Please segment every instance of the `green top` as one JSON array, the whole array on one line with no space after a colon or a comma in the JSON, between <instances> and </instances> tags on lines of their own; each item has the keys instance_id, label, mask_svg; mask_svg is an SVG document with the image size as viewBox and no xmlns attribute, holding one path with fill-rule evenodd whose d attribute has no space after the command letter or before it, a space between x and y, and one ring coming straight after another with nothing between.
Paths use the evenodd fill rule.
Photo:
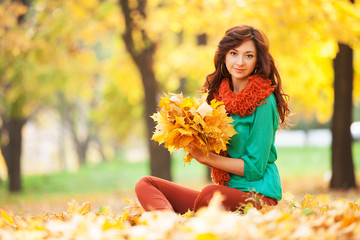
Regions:
<instances>
[{"instance_id":1,"label":"green top","mask_svg":"<svg viewBox=\"0 0 360 240\"><path fill-rule=\"evenodd\" d=\"M269 197L279 200L282 198L282 191L279 173L275 162L277 158L277 152L275 146L275 135L279 122L279 115L277 109L275 96L272 94L266 98L267 103L259 105L252 114L247 116L242 117L237 115L232 115L234 128L238 134L234 135L229 142L227 153L229 157L244 159L244 176L235 175L230 173L230 179L227 186L244 191L255 191Z\"/></svg>"}]
</instances>

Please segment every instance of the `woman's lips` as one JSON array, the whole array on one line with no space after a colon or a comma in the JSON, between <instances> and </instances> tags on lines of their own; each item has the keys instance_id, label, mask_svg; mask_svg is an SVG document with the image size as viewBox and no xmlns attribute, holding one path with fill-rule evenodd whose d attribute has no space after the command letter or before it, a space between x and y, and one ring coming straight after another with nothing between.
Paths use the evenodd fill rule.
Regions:
<instances>
[{"instance_id":1,"label":"woman's lips","mask_svg":"<svg viewBox=\"0 0 360 240\"><path fill-rule=\"evenodd\" d=\"M235 71L241 73L245 71L245 69L242 69L234 68Z\"/></svg>"}]
</instances>

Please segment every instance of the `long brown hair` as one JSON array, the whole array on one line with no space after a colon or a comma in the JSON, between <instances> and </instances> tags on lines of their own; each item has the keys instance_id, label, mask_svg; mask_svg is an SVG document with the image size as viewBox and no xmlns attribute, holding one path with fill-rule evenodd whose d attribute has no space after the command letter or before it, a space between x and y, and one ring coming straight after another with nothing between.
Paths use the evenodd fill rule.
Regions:
<instances>
[{"instance_id":1,"label":"long brown hair","mask_svg":"<svg viewBox=\"0 0 360 240\"><path fill-rule=\"evenodd\" d=\"M281 124L286 125L285 119L290 113L288 105L289 96L283 92L280 75L275 65L274 60L269 51L269 43L267 38L263 32L249 25L239 25L231 28L226 31L225 35L221 40L218 45L214 58L215 71L206 76L206 80L203 89L209 91L208 101L210 102L213 98L221 83L224 78L232 78L225 65L225 58L227 53L231 50L241 45L244 41L251 40L253 41L256 47L257 55L257 61L255 70L252 74L256 73L266 79L270 79L273 86L276 86L274 93L275 96Z\"/></svg>"}]
</instances>

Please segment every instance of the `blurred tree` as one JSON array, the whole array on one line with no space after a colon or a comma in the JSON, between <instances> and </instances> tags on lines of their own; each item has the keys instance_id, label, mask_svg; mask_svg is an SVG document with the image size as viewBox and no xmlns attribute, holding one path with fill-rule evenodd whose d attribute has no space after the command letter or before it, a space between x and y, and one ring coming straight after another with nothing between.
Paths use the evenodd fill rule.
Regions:
<instances>
[{"instance_id":1,"label":"blurred tree","mask_svg":"<svg viewBox=\"0 0 360 240\"><path fill-rule=\"evenodd\" d=\"M31 41L22 28L27 7L17 1L6 1L0 5L0 10L3 21L0 22L0 82L2 90L1 97L2 108L1 115L2 126L1 127L1 149L7 166L9 179L9 191L14 192L21 191L20 164L22 136L21 132L23 127L29 116L24 114L24 107L27 103L28 99L27 90L22 91L15 85L23 83L30 65L26 61L27 54ZM27 0L24 4L31 4Z\"/></svg>"},{"instance_id":2,"label":"blurred tree","mask_svg":"<svg viewBox=\"0 0 360 240\"><path fill-rule=\"evenodd\" d=\"M98 43L106 43L108 36L113 34L117 13L112 10L113 5L111 1L96 1L54 1L50 2L40 0L32 2L31 8L17 2L4 1L0 5L0 57L1 111L2 122L1 131L1 147L8 167L9 177L9 191L20 191L21 187L20 170L21 138L21 128L34 111L42 106L55 106L59 93L63 93L64 98L68 101L76 102L80 99L94 108L98 107L97 100L99 99L98 78L94 77L100 72L102 58L96 55L96 51L93 47ZM99 126L90 112L86 118L92 122L91 127L87 134L93 133L94 139L99 139L100 135L96 134ZM86 136L84 142L78 141L80 160L87 158L81 153L86 152L87 140Z\"/></svg>"},{"instance_id":3,"label":"blurred tree","mask_svg":"<svg viewBox=\"0 0 360 240\"><path fill-rule=\"evenodd\" d=\"M332 176L330 184L330 188L337 189L347 189L356 188L356 185L352 152L352 138L350 128L352 122L353 96L352 98L353 86L353 50L347 45L343 44L339 44L339 51L334 61L334 111L331 128L332 132Z\"/></svg>"},{"instance_id":4,"label":"blurred tree","mask_svg":"<svg viewBox=\"0 0 360 240\"><path fill-rule=\"evenodd\" d=\"M96 109L96 102L93 98L89 105L85 102L80 99L75 100L70 102L69 100L65 99L64 94L59 93L59 104L62 108L62 113L64 117L64 121L66 125L63 127L67 127L70 131L71 137L75 146L75 150L77 154L78 161L78 165L82 166L86 164L87 154L88 147L91 140L95 138L95 134L96 132L93 125L96 124L92 120L89 115L90 111Z\"/></svg>"},{"instance_id":5,"label":"blurred tree","mask_svg":"<svg viewBox=\"0 0 360 240\"><path fill-rule=\"evenodd\" d=\"M339 45L339 50L333 63L334 69L334 106L332 124L332 162L332 176L330 184L330 188L337 189L345 189L357 188L356 184L352 151L352 136L350 131L350 127L353 120L352 118L353 102L353 84L354 78L353 55L353 49L348 45L341 43ZM354 0L350 1L354 4Z\"/></svg>"},{"instance_id":6,"label":"blurred tree","mask_svg":"<svg viewBox=\"0 0 360 240\"><path fill-rule=\"evenodd\" d=\"M140 72L144 90L145 120L147 128L147 133L148 145L150 156L150 167L152 175L166 179L171 180L170 161L170 153L164 148L158 147L156 142L151 140L151 137L155 128L155 122L149 117L156 112L158 101L159 92L157 80L156 80L153 66L154 62L154 56L156 49L156 43L149 36L142 22L147 20L147 1L145 0L132 1L131 3L127 0L120 0L119 3L123 12L125 23L125 30L122 36L124 40L127 50L138 68L139 72Z\"/></svg>"},{"instance_id":7,"label":"blurred tree","mask_svg":"<svg viewBox=\"0 0 360 240\"><path fill-rule=\"evenodd\" d=\"M101 129L104 125L96 118L94 113L98 111L102 96L102 87L104 79L102 77L101 71L103 60L107 58L99 47L103 44L107 44L108 38L115 34L111 32L115 26L109 18L112 18L114 11L110 8L114 6L111 1L77 1L79 2L69 1L65 2L59 1L50 4L45 1L40 0L36 2L42 6L42 11L38 13L40 17L54 23L48 30L54 32L47 40L54 47L59 42L63 44L55 49L59 58L50 62L51 72L55 73L59 83L54 91L56 92L56 108L59 113L63 128L68 129L74 144L75 151L78 159L78 165L81 166L86 163L88 148L91 140L97 144L100 155L103 161L106 157L103 149L102 138L100 135ZM62 157L66 154L60 153Z\"/></svg>"},{"instance_id":8,"label":"blurred tree","mask_svg":"<svg viewBox=\"0 0 360 240\"><path fill-rule=\"evenodd\" d=\"M106 139L113 141L113 136L106 136L102 133L106 131L114 135L121 135L122 131L117 130L119 125L124 125L119 115L115 115L113 111L122 106L107 97L108 86L117 87L111 84L111 79L118 67L108 60L116 59L113 45L119 45L114 40L118 33L117 26L119 21L118 16L119 15L116 2L111 0L103 1L58 1L50 3L46 1L38 0L37 2L42 9L38 17L46 20L51 23L46 31L55 33L47 37L47 42L52 46L56 46L56 53L58 57L49 63L51 71L57 80L56 88L57 102L56 107L62 120L63 127L69 129L75 148L80 166L86 163L88 148L90 141L96 144L103 161L108 157L104 145Z\"/></svg>"}]
</instances>

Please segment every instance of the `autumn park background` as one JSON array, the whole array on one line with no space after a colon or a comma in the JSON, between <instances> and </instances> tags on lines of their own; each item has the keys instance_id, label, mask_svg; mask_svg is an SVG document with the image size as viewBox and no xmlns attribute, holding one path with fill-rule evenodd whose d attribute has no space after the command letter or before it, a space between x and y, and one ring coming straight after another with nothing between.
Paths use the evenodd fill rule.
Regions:
<instances>
[{"instance_id":1,"label":"autumn park background","mask_svg":"<svg viewBox=\"0 0 360 240\"><path fill-rule=\"evenodd\" d=\"M190 96L198 96L206 75L213 71L213 57L217 44L228 27L243 23L255 26L263 30L269 38L270 48L282 77L284 90L291 96L290 106L292 114L290 129L281 129L277 138L278 150L278 166L282 177L284 190L300 195L307 193L324 193L340 197L358 198L360 178L360 126L355 123L360 121L360 6L358 1L338 0L208 0L68 0L56 1L34 0L0 0L0 144L2 156L0 160L0 206L22 212L49 211L73 198L118 206L123 198L132 197L134 184L141 177L150 174L199 188L208 181L207 170L194 161L185 167L181 159L182 152L170 153L151 139L155 124L149 116L156 112L158 102L163 93L175 92Z\"/></svg>"}]
</instances>

